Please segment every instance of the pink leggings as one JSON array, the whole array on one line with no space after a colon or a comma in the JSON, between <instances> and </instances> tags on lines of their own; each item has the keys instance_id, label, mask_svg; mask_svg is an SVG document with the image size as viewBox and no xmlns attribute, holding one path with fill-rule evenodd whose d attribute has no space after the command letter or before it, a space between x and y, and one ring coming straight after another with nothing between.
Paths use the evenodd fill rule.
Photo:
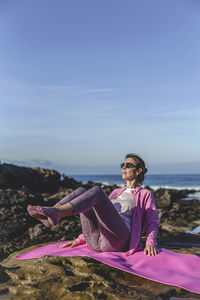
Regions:
<instances>
[{"instance_id":1,"label":"pink leggings","mask_svg":"<svg viewBox=\"0 0 200 300\"><path fill-rule=\"evenodd\" d=\"M59 204L63 204L70 203L72 207L72 214L75 215L80 214L80 218L82 227L82 231L87 244L93 249L100 252L111 251L127 251L129 244L130 232L123 220L111 201L102 189L98 186L95 186L87 191L83 188L79 188L59 201Z\"/></svg>"}]
</instances>

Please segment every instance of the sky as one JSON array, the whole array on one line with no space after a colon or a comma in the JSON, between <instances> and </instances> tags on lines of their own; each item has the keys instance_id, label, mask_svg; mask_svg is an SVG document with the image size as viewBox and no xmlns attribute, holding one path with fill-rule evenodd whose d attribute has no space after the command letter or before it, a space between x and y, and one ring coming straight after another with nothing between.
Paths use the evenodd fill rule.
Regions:
<instances>
[{"instance_id":1,"label":"sky","mask_svg":"<svg viewBox=\"0 0 200 300\"><path fill-rule=\"evenodd\" d=\"M200 14L200 0L145 0L141 1L131 0L75 0L71 1L67 0L0 0L0 158L1 162L11 162L19 165L38 166L64 171L68 174L120 174L119 166L127 153L136 153L145 160L150 173L200 173Z\"/></svg>"}]
</instances>

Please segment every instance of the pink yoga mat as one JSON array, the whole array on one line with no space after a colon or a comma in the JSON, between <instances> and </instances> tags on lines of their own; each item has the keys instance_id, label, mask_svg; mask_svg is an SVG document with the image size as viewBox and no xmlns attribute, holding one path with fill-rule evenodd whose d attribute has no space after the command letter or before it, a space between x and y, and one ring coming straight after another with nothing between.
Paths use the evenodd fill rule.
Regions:
<instances>
[{"instance_id":1,"label":"pink yoga mat","mask_svg":"<svg viewBox=\"0 0 200 300\"><path fill-rule=\"evenodd\" d=\"M97 252L93 250L85 244L72 248L67 247L65 248L59 248L59 245L66 242L60 242L40 247L26 253L25 253L15 257L20 260L26 259L39 258L46 255L61 256L86 256L116 268L163 284L171 285L180 287L186 290L200 294L200 259L197 255L183 254L173 252L159 247L159 254L152 256L144 255L143 251L137 252L130 256L125 256L125 252Z\"/></svg>"}]
</instances>

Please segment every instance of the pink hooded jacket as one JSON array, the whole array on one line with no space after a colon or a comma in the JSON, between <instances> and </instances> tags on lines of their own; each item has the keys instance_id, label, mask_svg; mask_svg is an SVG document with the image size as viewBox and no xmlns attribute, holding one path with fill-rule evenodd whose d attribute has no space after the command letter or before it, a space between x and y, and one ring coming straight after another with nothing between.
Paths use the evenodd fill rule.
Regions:
<instances>
[{"instance_id":1,"label":"pink hooded jacket","mask_svg":"<svg viewBox=\"0 0 200 300\"><path fill-rule=\"evenodd\" d=\"M130 240L129 247L129 251L125 254L130 255L134 253L134 252L142 250L142 248L140 240L143 233L145 226L146 228L146 246L152 246L157 247L157 242L156 238L159 227L159 220L155 202L154 197L152 192L146 189L144 189L139 185L136 190L132 190L131 193L133 197L134 205L132 217L131 235ZM126 189L126 185L124 187L113 190L109 196L110 201L111 200L118 197ZM80 244L85 243L85 239L82 233L76 240Z\"/></svg>"}]
</instances>

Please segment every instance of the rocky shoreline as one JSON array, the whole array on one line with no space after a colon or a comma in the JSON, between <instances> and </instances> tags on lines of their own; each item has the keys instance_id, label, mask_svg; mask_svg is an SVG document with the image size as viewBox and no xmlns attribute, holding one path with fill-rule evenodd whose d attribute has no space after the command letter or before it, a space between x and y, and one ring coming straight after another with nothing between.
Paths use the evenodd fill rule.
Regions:
<instances>
[{"instance_id":1,"label":"rocky shoreline","mask_svg":"<svg viewBox=\"0 0 200 300\"><path fill-rule=\"evenodd\" d=\"M27 247L35 247L42 243L47 243L68 240L75 238L81 233L81 228L79 216L75 216L62 219L59 225L52 228L47 228L41 223L29 216L26 209L28 204L49 206L53 205L75 189L81 186L88 189L97 184L90 182L83 184L64 174L62 175L54 170L36 168L22 167L4 163L0 165L0 224L1 228L0 239L0 258L2 262L0 269L0 283L3 284L3 291L0 287L0 294L7 294L6 289L10 292L9 282L14 282L12 277L19 276L17 271L8 271L14 261L15 252L20 253ZM182 200L193 191L189 190L160 189L153 191L159 215L160 225L158 236L158 246L168 249L173 249L182 253L192 253L200 256L200 234L195 235L184 232L190 230L200 225L200 203L197 199L189 200ZM74 299L118 299L117 296L114 298L108 297L108 293L101 297L96 290L97 298L92 298L91 283L79 276L79 282L87 282L85 289L89 291L87 297L83 298L83 295ZM66 265L66 258L63 264L63 258L49 258L41 258L44 263L60 266L62 264ZM84 258L70 258L73 266L74 260L80 264L86 265ZM159 293L148 298L144 295L134 299L160 299ZM108 195L116 186L104 186L103 189ZM99 263L88 259L90 265L98 269ZM111 270L116 282L117 287L117 275L119 270ZM28 299L52 299L50 298L44 298L41 293L41 298L37 296ZM81 294L73 289L69 292L75 295ZM110 279L106 284L111 287L114 281ZM21 272L24 272L20 262L15 262L16 265L20 266ZM136 280L142 285L145 280L141 278ZM111 269L110 267L103 265L103 271ZM144 245L146 236L142 236L142 244ZM131 295L125 299L133 299L133 294ZM21 293L21 299L27 299ZM149 295L153 293L149 288ZM178 289L169 286L169 289ZM182 292L172 296L181 295ZM60 269L61 274L65 273ZM17 292L12 295L18 295ZM127 276L132 277L129 273ZM162 299L170 299L164 297ZM15 275L10 274L14 272Z\"/></svg>"}]
</instances>

